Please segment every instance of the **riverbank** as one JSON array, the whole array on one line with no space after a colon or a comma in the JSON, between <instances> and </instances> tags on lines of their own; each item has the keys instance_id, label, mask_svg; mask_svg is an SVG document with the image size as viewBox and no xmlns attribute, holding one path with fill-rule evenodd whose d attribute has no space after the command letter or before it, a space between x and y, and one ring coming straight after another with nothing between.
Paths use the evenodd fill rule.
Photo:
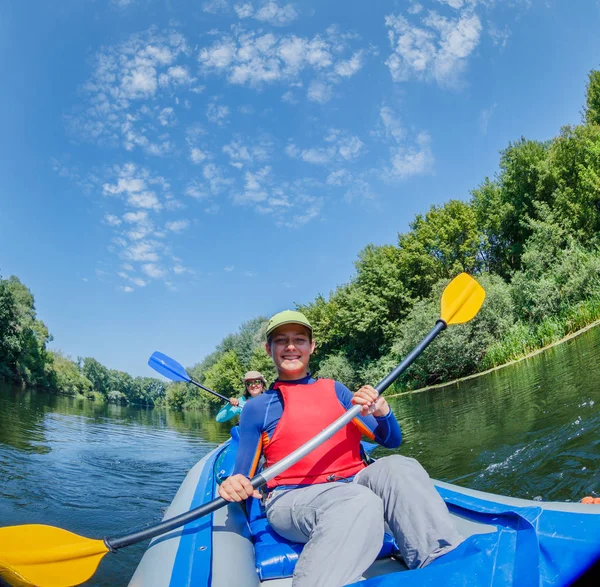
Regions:
<instances>
[{"instance_id":1,"label":"riverbank","mask_svg":"<svg viewBox=\"0 0 600 587\"><path fill-rule=\"evenodd\" d=\"M549 344L543 347L529 352L523 356L515 359L508 362L477 373L447 382L428 386L395 394L389 395L389 398L418 393L460 384L462 382L478 378L531 358L551 348L555 347L575 338L599 325L600 325L600 319L576 331L565 336L559 340Z\"/></svg>"}]
</instances>

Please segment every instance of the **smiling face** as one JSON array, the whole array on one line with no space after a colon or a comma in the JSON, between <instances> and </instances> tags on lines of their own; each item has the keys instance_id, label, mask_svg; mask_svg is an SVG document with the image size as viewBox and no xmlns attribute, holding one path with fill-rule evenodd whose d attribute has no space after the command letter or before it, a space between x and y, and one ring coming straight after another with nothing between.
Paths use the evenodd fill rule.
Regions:
<instances>
[{"instance_id":1,"label":"smiling face","mask_svg":"<svg viewBox=\"0 0 600 587\"><path fill-rule=\"evenodd\" d=\"M315 346L314 341L310 341L309 331L305 326L294 324L285 324L276 329L270 337L272 343L266 342L266 350L273 360L278 372L278 378L281 380L294 380L302 378L308 374L308 369L310 356L314 351Z\"/></svg>"},{"instance_id":2,"label":"smiling face","mask_svg":"<svg viewBox=\"0 0 600 587\"><path fill-rule=\"evenodd\" d=\"M257 379L253 380L245 381L246 390L250 397L254 398L261 394L264 390L264 385L262 379Z\"/></svg>"}]
</instances>

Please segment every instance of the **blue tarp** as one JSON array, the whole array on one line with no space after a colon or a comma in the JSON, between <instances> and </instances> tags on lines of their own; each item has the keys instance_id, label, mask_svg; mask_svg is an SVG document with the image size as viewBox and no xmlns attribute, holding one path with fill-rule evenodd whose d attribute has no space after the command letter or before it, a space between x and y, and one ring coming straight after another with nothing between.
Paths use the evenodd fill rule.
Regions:
<instances>
[{"instance_id":1,"label":"blue tarp","mask_svg":"<svg viewBox=\"0 0 600 587\"><path fill-rule=\"evenodd\" d=\"M496 526L497 532L471 536L452 552L437 560L424 569L385 575L358 583L362 587L438 587L442 586L497 587L513 586L518 587L557 586L569 585L600 556L600 514L588 514L551 510L540 507L512 507L505 504L479 499L459 492L438 487L450 510L472 520Z\"/></svg>"}]
</instances>

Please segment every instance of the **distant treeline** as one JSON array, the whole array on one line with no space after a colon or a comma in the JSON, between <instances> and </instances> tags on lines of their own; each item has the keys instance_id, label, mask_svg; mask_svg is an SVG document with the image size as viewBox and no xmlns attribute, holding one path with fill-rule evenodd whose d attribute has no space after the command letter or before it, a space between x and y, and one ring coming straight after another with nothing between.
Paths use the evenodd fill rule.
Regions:
<instances>
[{"instance_id":1,"label":"distant treeline","mask_svg":"<svg viewBox=\"0 0 600 587\"><path fill-rule=\"evenodd\" d=\"M311 366L318 376L336 378L354 389L362 383L376 383L412 349L438 318L441 292L450 279L463 270L476 276L488 294L479 316L466 325L448 329L396 383L396 389L403 390L444 382L500 365L550 343L600 318L600 71L590 71L582 125L563 127L556 138L546 142L519 139L501 152L499 170L495 178L486 178L470 195L469 201L452 200L415 217L408 232L399 234L397 245L367 246L357 255L356 273L349 282L301 307L313 324L317 347ZM201 407L218 400L181 382L164 386L160 381L108 370L93 359L73 361L45 350L50 337L44 324L36 319L31 293L15 278L0 282L0 376L75 393L101 393L103 398L185 408ZM195 379L221 393L234 396L242 392L241 377L247 369L259 370L271 381L275 373L264 348L266 317L258 317L243 324L238 333L227 336L208 357L188 370Z\"/></svg>"},{"instance_id":2,"label":"distant treeline","mask_svg":"<svg viewBox=\"0 0 600 587\"><path fill-rule=\"evenodd\" d=\"M75 363L61 353L48 350L46 345L53 340L45 324L36 317L34 298L30 290L14 275L7 279L0 278L0 379L20 384L43 388L53 392L122 404L132 403L152 406L164 400L167 386L160 380L147 377L135 377L120 371L108 369L92 358L78 358Z\"/></svg>"}]
</instances>

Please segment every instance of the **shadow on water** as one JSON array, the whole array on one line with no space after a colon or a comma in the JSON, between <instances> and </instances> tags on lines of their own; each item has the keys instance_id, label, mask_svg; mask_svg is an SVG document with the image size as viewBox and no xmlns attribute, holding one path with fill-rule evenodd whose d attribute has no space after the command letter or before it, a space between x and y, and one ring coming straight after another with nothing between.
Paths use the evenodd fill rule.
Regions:
<instances>
[{"instance_id":1,"label":"shadow on water","mask_svg":"<svg viewBox=\"0 0 600 587\"><path fill-rule=\"evenodd\" d=\"M184 412L100 404L84 400L0 386L0 521L2 526L27 523L47 523L91 537L115 536L159 521L190 467L229 435L230 424L216 424L213 413ZM600 328L595 329L534 357L487 375L443 388L392 398L390 402L402 425L404 441L399 453L418 458L434 477L478 489L521 497L551 500L575 500L599 490L598 464L600 449ZM102 587L126 585L147 545L140 544L106 557L89 585ZM389 452L378 448L379 456Z\"/></svg>"}]
</instances>

